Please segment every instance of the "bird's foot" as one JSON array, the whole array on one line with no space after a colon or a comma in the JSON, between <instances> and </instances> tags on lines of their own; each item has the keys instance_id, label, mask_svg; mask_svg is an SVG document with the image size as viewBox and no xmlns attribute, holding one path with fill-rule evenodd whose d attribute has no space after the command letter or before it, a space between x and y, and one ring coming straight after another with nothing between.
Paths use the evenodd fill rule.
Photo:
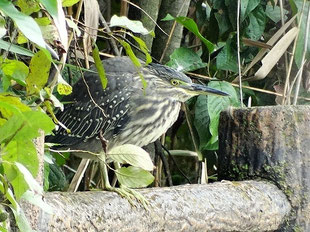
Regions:
<instances>
[{"instance_id":1,"label":"bird's foot","mask_svg":"<svg viewBox=\"0 0 310 232\"><path fill-rule=\"evenodd\" d=\"M106 190L115 192L119 194L122 197L128 200L128 201L131 205L136 207L137 205L136 203L138 202L143 205L143 207L147 210L149 210L149 203L147 199L140 193L133 189L123 186L122 186L118 188L109 186L105 188L107 189Z\"/></svg>"}]
</instances>

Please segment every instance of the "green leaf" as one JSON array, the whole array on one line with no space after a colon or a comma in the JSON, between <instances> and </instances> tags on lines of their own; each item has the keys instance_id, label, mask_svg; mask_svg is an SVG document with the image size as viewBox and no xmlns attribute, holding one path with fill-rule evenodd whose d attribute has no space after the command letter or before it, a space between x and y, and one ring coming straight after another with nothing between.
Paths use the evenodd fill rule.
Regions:
<instances>
[{"instance_id":1,"label":"green leaf","mask_svg":"<svg viewBox=\"0 0 310 232\"><path fill-rule=\"evenodd\" d=\"M40 90L44 87L47 82L51 65L51 61L49 60L48 56L46 56L45 52L41 50L41 51L37 52L32 58L29 66L30 70L30 72L27 78L26 77L27 89L27 93L29 94L33 94L37 93L38 94Z\"/></svg>"},{"instance_id":2,"label":"green leaf","mask_svg":"<svg viewBox=\"0 0 310 232\"><path fill-rule=\"evenodd\" d=\"M59 73L58 77L57 92L61 95L70 95L72 92L72 86L71 86L64 80L60 74Z\"/></svg>"},{"instance_id":3,"label":"green leaf","mask_svg":"<svg viewBox=\"0 0 310 232\"><path fill-rule=\"evenodd\" d=\"M240 22L242 23L251 12L259 5L260 1L261 0L241 0L240 17Z\"/></svg>"},{"instance_id":4,"label":"green leaf","mask_svg":"<svg viewBox=\"0 0 310 232\"><path fill-rule=\"evenodd\" d=\"M68 7L72 6L81 0L62 0L62 6L64 7Z\"/></svg>"},{"instance_id":5,"label":"green leaf","mask_svg":"<svg viewBox=\"0 0 310 232\"><path fill-rule=\"evenodd\" d=\"M24 165L34 176L38 174L39 163L38 158L35 147L32 141L28 139L23 140L19 141L14 140L9 142L3 149L4 155L2 156L4 161L13 162L18 162Z\"/></svg>"},{"instance_id":6,"label":"green leaf","mask_svg":"<svg viewBox=\"0 0 310 232\"><path fill-rule=\"evenodd\" d=\"M43 190L42 188L25 166L20 163L16 162L15 163L15 164L21 174L23 175L24 179L28 185L30 190L42 195L43 194ZM14 189L15 191L15 188Z\"/></svg>"},{"instance_id":7,"label":"green leaf","mask_svg":"<svg viewBox=\"0 0 310 232\"><path fill-rule=\"evenodd\" d=\"M17 207L19 208L15 209L12 207L10 207L14 215L16 222L17 225L20 231L25 232L33 232L27 218L26 217L22 209L23 208Z\"/></svg>"},{"instance_id":8,"label":"green leaf","mask_svg":"<svg viewBox=\"0 0 310 232\"><path fill-rule=\"evenodd\" d=\"M226 11L220 10L222 11L215 12L214 15L218 24L219 34L221 36L231 28L231 26L232 26L227 13ZM212 24L211 26L213 26Z\"/></svg>"},{"instance_id":9,"label":"green leaf","mask_svg":"<svg viewBox=\"0 0 310 232\"><path fill-rule=\"evenodd\" d=\"M26 120L26 125L17 133L15 139L19 139L28 138L33 139L39 136L39 132L38 134L39 129L41 129L46 132L44 133L49 133L53 130L55 126L52 120L44 113L40 111L30 111L26 112L23 112L24 117L28 120Z\"/></svg>"},{"instance_id":10,"label":"green leaf","mask_svg":"<svg viewBox=\"0 0 310 232\"><path fill-rule=\"evenodd\" d=\"M130 45L131 44L129 44L123 40L119 40L119 41L124 48L126 52L126 53L129 57L137 69L138 72L144 89L146 89L147 85L147 84L141 72L140 73L140 69L142 66L139 60L134 53Z\"/></svg>"},{"instance_id":11,"label":"green leaf","mask_svg":"<svg viewBox=\"0 0 310 232\"><path fill-rule=\"evenodd\" d=\"M143 26L142 22L128 19L126 16L121 16L113 15L110 20L110 27L122 27L130 30L135 33L139 33L143 35L149 34L149 31Z\"/></svg>"},{"instance_id":12,"label":"green leaf","mask_svg":"<svg viewBox=\"0 0 310 232\"><path fill-rule=\"evenodd\" d=\"M266 12L265 12L267 17L271 19L274 23L278 23L281 19L281 11L279 6L274 6L267 4L266 8ZM284 12L284 16L285 15L288 13L290 12L288 11L284 9L283 8ZM287 17L285 16L285 21Z\"/></svg>"},{"instance_id":13,"label":"green leaf","mask_svg":"<svg viewBox=\"0 0 310 232\"><path fill-rule=\"evenodd\" d=\"M39 46L43 48L45 48L45 42L42 36L41 31L38 25L33 18L24 14L20 12L14 7L13 3L6 0L1 0L0 3L0 7L1 11L10 17L15 23L21 32L30 40L35 43Z\"/></svg>"},{"instance_id":14,"label":"green leaf","mask_svg":"<svg viewBox=\"0 0 310 232\"><path fill-rule=\"evenodd\" d=\"M13 179L9 179L9 181L13 188L16 199L19 200L24 193L24 192L28 190L29 187L22 173L21 173L16 165L16 164L8 162L3 162L4 173L8 173L9 174L8 178L9 177ZM12 173L15 172L14 178L11 177L13 177Z\"/></svg>"},{"instance_id":15,"label":"green leaf","mask_svg":"<svg viewBox=\"0 0 310 232\"><path fill-rule=\"evenodd\" d=\"M229 71L238 72L237 59L237 52L233 46L235 46L232 39L230 37L226 42L226 44L221 51L217 56L216 63L217 68L221 70L225 70Z\"/></svg>"},{"instance_id":16,"label":"green leaf","mask_svg":"<svg viewBox=\"0 0 310 232\"><path fill-rule=\"evenodd\" d=\"M141 168L145 170L152 171L154 167L153 163L148 153L143 149L142 148L135 145L129 144L124 144L111 149L111 150L108 154L109 158L110 158L114 161L121 163L127 163L133 165L133 166Z\"/></svg>"},{"instance_id":17,"label":"green leaf","mask_svg":"<svg viewBox=\"0 0 310 232\"><path fill-rule=\"evenodd\" d=\"M12 60L6 59L5 62L2 63L1 68L3 72L5 75L10 77L18 83L23 86L26 86L26 84L25 80L29 73L29 69L28 68L23 62L16 60Z\"/></svg>"},{"instance_id":18,"label":"green leaf","mask_svg":"<svg viewBox=\"0 0 310 232\"><path fill-rule=\"evenodd\" d=\"M57 0L39 0L43 5L48 12L53 18L56 17L57 17L58 13Z\"/></svg>"},{"instance_id":19,"label":"green leaf","mask_svg":"<svg viewBox=\"0 0 310 232\"><path fill-rule=\"evenodd\" d=\"M215 46L210 41L203 37L200 33L197 25L194 20L187 17L180 16L180 17L166 16L165 19L166 21L167 17L170 21L171 17L186 28L198 37L205 45L208 49L209 53L213 52Z\"/></svg>"},{"instance_id":20,"label":"green leaf","mask_svg":"<svg viewBox=\"0 0 310 232\"><path fill-rule=\"evenodd\" d=\"M35 20L38 24L40 26L46 26L51 24L51 20L47 17L42 17L40 18L35 18Z\"/></svg>"},{"instance_id":21,"label":"green leaf","mask_svg":"<svg viewBox=\"0 0 310 232\"><path fill-rule=\"evenodd\" d=\"M20 98L6 94L0 94L0 109L1 117L4 118L8 119L10 117L14 114L21 114L21 112L30 111L31 109L26 105L22 103ZM2 137L0 135L0 142Z\"/></svg>"},{"instance_id":22,"label":"green leaf","mask_svg":"<svg viewBox=\"0 0 310 232\"><path fill-rule=\"evenodd\" d=\"M37 2L33 0L18 0L16 3L16 4L21 10L21 11L27 15L29 15L35 12L38 12L40 10L40 6L39 6L38 2Z\"/></svg>"},{"instance_id":23,"label":"green leaf","mask_svg":"<svg viewBox=\"0 0 310 232\"><path fill-rule=\"evenodd\" d=\"M31 58L34 54L33 52L29 50L14 44L12 44L2 40L0 40L0 48L10 52L15 53L21 55L30 56Z\"/></svg>"},{"instance_id":24,"label":"green leaf","mask_svg":"<svg viewBox=\"0 0 310 232\"><path fill-rule=\"evenodd\" d=\"M195 112L194 125L196 130L197 130L199 138L199 150L205 150L205 146L208 144L209 140L211 137L209 130L209 126L210 120L208 110L208 96L204 95L200 95L199 97L198 95L195 105Z\"/></svg>"},{"instance_id":25,"label":"green leaf","mask_svg":"<svg viewBox=\"0 0 310 232\"><path fill-rule=\"evenodd\" d=\"M28 190L22 195L22 199L24 199L33 204L39 207L45 212L49 214L53 214L54 211L53 208L44 201L43 202L43 198L42 194L37 194L36 192Z\"/></svg>"},{"instance_id":26,"label":"green leaf","mask_svg":"<svg viewBox=\"0 0 310 232\"><path fill-rule=\"evenodd\" d=\"M18 209L19 207L18 203L17 202L11 189L9 188L5 188L4 184L0 181L0 190L5 196L11 204L11 208Z\"/></svg>"},{"instance_id":27,"label":"green leaf","mask_svg":"<svg viewBox=\"0 0 310 232\"><path fill-rule=\"evenodd\" d=\"M78 27L76 23L75 23L71 20L67 18L66 19L67 25L72 29L75 31L77 36L80 37L81 33L81 32Z\"/></svg>"},{"instance_id":28,"label":"green leaf","mask_svg":"<svg viewBox=\"0 0 310 232\"><path fill-rule=\"evenodd\" d=\"M119 182L123 185L130 188L141 188L146 187L151 184L154 180L154 176L150 173L147 171L137 167L129 166L131 167L123 167L119 169L115 173Z\"/></svg>"},{"instance_id":29,"label":"green leaf","mask_svg":"<svg viewBox=\"0 0 310 232\"><path fill-rule=\"evenodd\" d=\"M308 8L310 7L310 2L308 1L306 1L303 13L303 17L301 18L300 19L300 14L298 14L298 21L302 20L301 21L301 25L300 28L297 42L296 47L295 57L294 57L296 65L297 65L299 69L301 67L302 59L303 54L304 50L305 39L307 19ZM306 50L306 59L309 60L310 58L310 32L307 39L309 41L308 42ZM299 0L295 0L294 3L295 3L299 13L300 11L301 13L302 9L303 1Z\"/></svg>"},{"instance_id":30,"label":"green leaf","mask_svg":"<svg viewBox=\"0 0 310 232\"><path fill-rule=\"evenodd\" d=\"M129 34L133 39L134 37L134 40L138 43L140 48L145 55L146 57L146 62L144 63L148 64L152 62L152 58L150 54L149 53L148 49L144 41L140 38L131 34Z\"/></svg>"},{"instance_id":31,"label":"green leaf","mask_svg":"<svg viewBox=\"0 0 310 232\"><path fill-rule=\"evenodd\" d=\"M66 177L62 168L56 164L52 164L48 165L50 170L48 178L49 184L49 191L64 191L68 185L68 183Z\"/></svg>"},{"instance_id":32,"label":"green leaf","mask_svg":"<svg viewBox=\"0 0 310 232\"><path fill-rule=\"evenodd\" d=\"M254 9L249 15L249 24L246 29L245 32L245 36L250 39L255 40L256 40L260 39L265 29L266 23L266 15L262 6L260 5Z\"/></svg>"},{"instance_id":33,"label":"green leaf","mask_svg":"<svg viewBox=\"0 0 310 232\"><path fill-rule=\"evenodd\" d=\"M212 137L210 142L210 146L211 145L218 141L218 128L220 112L226 109L230 106L236 106L234 107L240 106L240 103L236 92L234 88L230 83L226 82L215 81L211 81L208 85L209 87L217 89L227 93L231 95L228 97L220 97L212 95L208 95L208 111L210 119L209 130Z\"/></svg>"},{"instance_id":34,"label":"green leaf","mask_svg":"<svg viewBox=\"0 0 310 232\"><path fill-rule=\"evenodd\" d=\"M182 47L175 50L174 51L170 56L170 60L166 65L175 69L179 71L185 72L192 71L202 68L206 67L207 65L206 63L202 62L202 61L198 54L196 53L192 50L188 48L184 48Z\"/></svg>"},{"instance_id":35,"label":"green leaf","mask_svg":"<svg viewBox=\"0 0 310 232\"><path fill-rule=\"evenodd\" d=\"M97 70L101 81L102 87L104 90L107 86L108 82L107 76L106 78L105 70L103 66L102 62L99 55L99 50L96 44L94 44L94 47L92 52L95 64L95 66Z\"/></svg>"}]
</instances>

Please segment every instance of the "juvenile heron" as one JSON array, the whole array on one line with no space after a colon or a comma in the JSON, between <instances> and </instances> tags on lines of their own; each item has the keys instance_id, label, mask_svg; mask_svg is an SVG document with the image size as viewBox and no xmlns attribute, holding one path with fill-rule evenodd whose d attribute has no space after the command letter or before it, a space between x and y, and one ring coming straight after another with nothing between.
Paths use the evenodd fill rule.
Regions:
<instances>
[{"instance_id":1,"label":"juvenile heron","mask_svg":"<svg viewBox=\"0 0 310 232\"><path fill-rule=\"evenodd\" d=\"M55 133L55 135L47 138L48 142L56 143L68 148L76 150L86 150L97 154L103 150L102 141L103 137L106 142L106 152L116 146L124 144L133 144L141 147L153 142L169 129L177 119L180 109L181 104L192 97L201 94L213 94L221 96L227 96L228 94L205 86L192 83L191 79L184 74L166 66L158 64L151 64L144 66L140 70L148 86L144 90L139 73L128 57L117 57L109 59L103 61L103 63L108 81L106 89L103 89L98 74L90 72L86 72L83 77L73 86L73 93L62 100L66 102L64 111L57 114L58 120L70 129L70 133L65 129L60 127ZM85 153L77 155L87 158L95 158Z\"/></svg>"}]
</instances>

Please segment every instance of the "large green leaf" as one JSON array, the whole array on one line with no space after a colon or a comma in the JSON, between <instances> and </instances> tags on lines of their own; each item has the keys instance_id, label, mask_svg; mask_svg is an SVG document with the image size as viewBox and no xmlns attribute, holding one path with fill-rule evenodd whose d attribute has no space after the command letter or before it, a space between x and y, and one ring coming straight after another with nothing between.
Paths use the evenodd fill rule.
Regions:
<instances>
[{"instance_id":1,"label":"large green leaf","mask_svg":"<svg viewBox=\"0 0 310 232\"><path fill-rule=\"evenodd\" d=\"M266 15L262 6L260 5L254 9L249 15L249 24L246 29L245 32L246 39L247 38L254 40L259 40L262 35L265 29L266 19Z\"/></svg>"},{"instance_id":2,"label":"large green leaf","mask_svg":"<svg viewBox=\"0 0 310 232\"><path fill-rule=\"evenodd\" d=\"M22 164L35 176L37 175L39 164L37 153L34 145L32 141L27 139L23 140L13 140L9 142L7 146L4 147L3 151L4 155L2 156L4 161L13 162L18 162Z\"/></svg>"},{"instance_id":3,"label":"large green leaf","mask_svg":"<svg viewBox=\"0 0 310 232\"><path fill-rule=\"evenodd\" d=\"M64 7L68 7L72 6L81 0L62 0L62 6Z\"/></svg>"},{"instance_id":4,"label":"large green leaf","mask_svg":"<svg viewBox=\"0 0 310 232\"><path fill-rule=\"evenodd\" d=\"M19 54L21 55L30 56L30 57L34 55L34 53L29 50L14 44L12 44L2 40L0 40L0 48L10 52Z\"/></svg>"},{"instance_id":5,"label":"large green leaf","mask_svg":"<svg viewBox=\"0 0 310 232\"><path fill-rule=\"evenodd\" d=\"M40 7L37 1L31 0L17 0L16 4L21 10L21 11L27 15L29 15L35 12L38 12L40 9Z\"/></svg>"},{"instance_id":6,"label":"large green leaf","mask_svg":"<svg viewBox=\"0 0 310 232\"><path fill-rule=\"evenodd\" d=\"M127 163L133 165L133 166L141 168L145 170L152 171L154 167L153 163L148 153L143 149L142 148L135 145L129 144L123 144L125 145L118 146L114 148L113 147L109 153L108 152L108 157L112 159L114 161L121 163Z\"/></svg>"},{"instance_id":7,"label":"large green leaf","mask_svg":"<svg viewBox=\"0 0 310 232\"><path fill-rule=\"evenodd\" d=\"M195 35L204 43L207 48L209 52L209 53L213 52L215 45L212 43L204 37L201 34L197 25L193 19L186 17L181 16L179 17L174 17L169 14L163 19L162 20L164 21L169 20L173 20L173 19L182 25L187 29L193 33Z\"/></svg>"},{"instance_id":8,"label":"large green leaf","mask_svg":"<svg viewBox=\"0 0 310 232\"><path fill-rule=\"evenodd\" d=\"M141 188L146 187L151 184L154 180L154 176L150 173L147 171L137 167L130 166L128 167L123 167L117 170L116 175L119 182L123 185L130 188Z\"/></svg>"},{"instance_id":9,"label":"large green leaf","mask_svg":"<svg viewBox=\"0 0 310 232\"><path fill-rule=\"evenodd\" d=\"M199 138L199 150L205 150L205 147L208 143L211 136L210 137L209 126L210 120L208 110L208 97L204 95L200 95L199 97L198 95L195 105L195 116L194 121L195 129L197 130Z\"/></svg>"},{"instance_id":10,"label":"large green leaf","mask_svg":"<svg viewBox=\"0 0 310 232\"><path fill-rule=\"evenodd\" d=\"M179 71L185 72L189 71L193 71L202 68L206 67L207 64L203 62L197 53L190 49L181 47L181 48L176 49L170 56L170 61L165 65L167 65Z\"/></svg>"},{"instance_id":11,"label":"large green leaf","mask_svg":"<svg viewBox=\"0 0 310 232\"><path fill-rule=\"evenodd\" d=\"M12 60L6 59L1 65L2 72L7 76L8 76L14 80L21 85L25 86L26 85L25 80L29 73L29 69L28 68L23 62L16 60Z\"/></svg>"},{"instance_id":12,"label":"large green leaf","mask_svg":"<svg viewBox=\"0 0 310 232\"><path fill-rule=\"evenodd\" d=\"M39 46L43 48L47 47L46 46L44 39L43 39L41 31L38 25L32 17L26 15L21 12L18 11L13 4L13 3L7 0L1 0L0 3L0 7L1 11L11 18L15 23L21 32L30 40L35 43Z\"/></svg>"},{"instance_id":13,"label":"large green leaf","mask_svg":"<svg viewBox=\"0 0 310 232\"><path fill-rule=\"evenodd\" d=\"M16 208L10 207L14 215L16 222L17 225L20 231L25 232L33 232L27 218L26 217L21 207Z\"/></svg>"},{"instance_id":14,"label":"large green leaf","mask_svg":"<svg viewBox=\"0 0 310 232\"><path fill-rule=\"evenodd\" d=\"M260 1L261 0L241 0L240 15L240 22L243 22L246 17L259 5Z\"/></svg>"},{"instance_id":15,"label":"large green leaf","mask_svg":"<svg viewBox=\"0 0 310 232\"><path fill-rule=\"evenodd\" d=\"M26 77L27 89L28 94L38 94L40 90L44 87L47 82L49 75L51 65L51 61L49 60L48 56L46 56L45 52L41 50L41 51L37 52L32 58L29 66L30 70L30 72L27 78Z\"/></svg>"},{"instance_id":16,"label":"large green leaf","mask_svg":"<svg viewBox=\"0 0 310 232\"><path fill-rule=\"evenodd\" d=\"M149 34L150 32L143 26L142 22L128 19L126 16L121 16L113 15L110 20L110 27L122 27L130 30L135 33L139 33L143 35Z\"/></svg>"},{"instance_id":17,"label":"large green leaf","mask_svg":"<svg viewBox=\"0 0 310 232\"><path fill-rule=\"evenodd\" d=\"M237 52L235 48L234 40L230 38L226 41L226 44L221 51L217 56L216 63L217 68L221 70L225 70L229 71L238 72L237 59Z\"/></svg>"},{"instance_id":18,"label":"large green leaf","mask_svg":"<svg viewBox=\"0 0 310 232\"><path fill-rule=\"evenodd\" d=\"M230 96L228 97L220 97L213 95L209 95L208 98L208 111L210 119L209 129L210 133L212 136L210 142L210 146L218 141L218 128L220 112L226 109L230 106L234 106L236 107L240 106L240 103L236 92L234 88L231 84L227 82L213 81L209 82L208 86L212 88L214 88L230 94Z\"/></svg>"}]
</instances>

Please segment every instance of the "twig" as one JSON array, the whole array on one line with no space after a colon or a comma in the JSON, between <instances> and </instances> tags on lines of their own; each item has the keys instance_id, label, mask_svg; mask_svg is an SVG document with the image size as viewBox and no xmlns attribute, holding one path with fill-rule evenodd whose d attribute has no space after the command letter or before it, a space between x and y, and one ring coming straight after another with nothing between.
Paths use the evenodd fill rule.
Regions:
<instances>
[{"instance_id":1,"label":"twig","mask_svg":"<svg viewBox=\"0 0 310 232\"><path fill-rule=\"evenodd\" d=\"M172 38L172 36L174 32L176 25L176 21L174 21L171 31L170 30L169 36L164 49L161 57L159 61L159 63L162 63L163 60L167 50ZM177 17L179 16L186 3L186 1L184 1L177 15Z\"/></svg>"},{"instance_id":2,"label":"twig","mask_svg":"<svg viewBox=\"0 0 310 232\"><path fill-rule=\"evenodd\" d=\"M283 97L285 95L280 93L279 93L268 90L266 90L249 86L242 86L242 88L264 93L274 95ZM204 75L203 75L195 73L188 72L187 74L193 76L203 79L209 80L213 80L215 79ZM298 99L302 99L305 100L310 101L310 98L302 97L299 96ZM235 87L239 87L239 84L231 83L230 84Z\"/></svg>"},{"instance_id":3,"label":"twig","mask_svg":"<svg viewBox=\"0 0 310 232\"><path fill-rule=\"evenodd\" d=\"M239 83L240 99L241 107L243 107L243 100L242 83L241 69L240 52L240 7L241 3L240 0L238 0L237 7L237 40L237 53L238 65L238 69Z\"/></svg>"},{"instance_id":4,"label":"twig","mask_svg":"<svg viewBox=\"0 0 310 232\"><path fill-rule=\"evenodd\" d=\"M280 9L281 19L281 24L283 27L285 23L284 18L283 2L283 0L279 0ZM288 72L288 57L286 52L284 55L285 62L285 66L286 76ZM285 34L285 32L283 32L283 37Z\"/></svg>"},{"instance_id":5,"label":"twig","mask_svg":"<svg viewBox=\"0 0 310 232\"><path fill-rule=\"evenodd\" d=\"M174 158L166 147L162 145L162 147L167 153L172 160L176 167L183 177L187 180L190 185L191 183L191 181L190 180L180 168Z\"/></svg>"},{"instance_id":6,"label":"twig","mask_svg":"<svg viewBox=\"0 0 310 232\"><path fill-rule=\"evenodd\" d=\"M99 17L102 23L106 29L107 32L111 34L112 32L106 21L103 16L101 12L99 12ZM109 41L111 41L111 45L113 50L116 55L117 56L121 56L121 54L118 48L116 43L113 38Z\"/></svg>"},{"instance_id":7,"label":"twig","mask_svg":"<svg viewBox=\"0 0 310 232\"><path fill-rule=\"evenodd\" d=\"M125 0L124 1L137 8L140 10L149 17L149 18L159 29L161 31L167 36L169 36L157 23L146 11L139 6L129 1Z\"/></svg>"}]
</instances>

